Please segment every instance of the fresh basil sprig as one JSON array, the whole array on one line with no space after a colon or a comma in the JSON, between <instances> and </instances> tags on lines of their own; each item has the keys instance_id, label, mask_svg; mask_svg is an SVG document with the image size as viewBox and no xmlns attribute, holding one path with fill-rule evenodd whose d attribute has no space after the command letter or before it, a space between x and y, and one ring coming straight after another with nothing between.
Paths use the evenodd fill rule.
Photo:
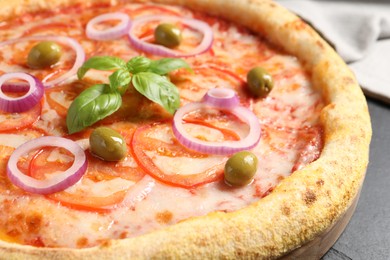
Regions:
<instances>
[{"instance_id":1,"label":"fresh basil sprig","mask_svg":"<svg viewBox=\"0 0 390 260\"><path fill-rule=\"evenodd\" d=\"M171 58L165 58L157 60L152 60L142 56L137 56L126 62L120 58L107 56L95 56L86 61L79 69L77 75L81 80L90 69L103 70L115 70L109 77L109 84L97 84L83 91L72 103L68 110L66 121L69 133L76 133L110 115L119 109L122 103L122 96L131 85L140 93L150 100L164 107L168 112L173 114L180 105L179 93L177 87L169 81L165 75L174 70L182 68L190 69L188 63L181 59Z\"/></svg>"}]
</instances>

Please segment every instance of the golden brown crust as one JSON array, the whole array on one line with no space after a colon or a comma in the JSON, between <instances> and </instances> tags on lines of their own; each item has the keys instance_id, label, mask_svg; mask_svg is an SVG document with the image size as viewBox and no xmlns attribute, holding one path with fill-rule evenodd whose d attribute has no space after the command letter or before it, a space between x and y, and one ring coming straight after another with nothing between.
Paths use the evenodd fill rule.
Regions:
<instances>
[{"instance_id":1,"label":"golden brown crust","mask_svg":"<svg viewBox=\"0 0 390 260\"><path fill-rule=\"evenodd\" d=\"M361 187L368 161L368 152L371 135L371 124L365 99L352 73L331 47L300 19L283 8L269 0L197 0L156 0L155 2L179 4L216 15L242 24L261 34L265 38L299 58L312 73L312 81L314 86L322 91L327 105L321 113L321 121L324 127L325 144L320 158L316 161L282 181L271 194L251 206L232 213L212 213L204 217L193 218L167 228L134 238L113 241L105 246L85 249L57 249L32 247L0 242L0 255L8 259L40 259L44 258L69 259L88 259L161 258L223 258L234 259L239 257L252 258L272 258L280 256L309 241L326 230L345 212ZM25 10L35 10L78 2L93 2L90 0L58 0L54 1L34 0L15 0L11 2L0 0L0 17L9 17Z\"/></svg>"}]
</instances>

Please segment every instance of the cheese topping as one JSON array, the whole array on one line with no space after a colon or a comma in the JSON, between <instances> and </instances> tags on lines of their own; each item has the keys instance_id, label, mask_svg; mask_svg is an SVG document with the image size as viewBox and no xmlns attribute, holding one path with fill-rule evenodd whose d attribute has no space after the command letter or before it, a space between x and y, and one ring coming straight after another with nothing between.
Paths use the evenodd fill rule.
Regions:
<instances>
[{"instance_id":1,"label":"cheese topping","mask_svg":"<svg viewBox=\"0 0 390 260\"><path fill-rule=\"evenodd\" d=\"M180 15L205 20L213 28L214 42L209 52L186 59L194 71L179 70L170 74L171 81L180 89L181 105L200 100L209 89L217 87L232 88L238 93L241 105L253 110L261 122L262 134L260 142L252 151L258 158L259 164L254 180L250 185L240 188L232 188L223 183L223 165L228 158L221 156L197 154L180 146L165 121L170 118L157 105L134 93L125 97L123 108L100 123L115 129L123 135L131 152L120 162L104 162L89 154L88 129L79 134L68 136L65 121L67 109L72 101L82 90L95 83L107 82L107 74L92 70L82 82L72 78L65 83L47 90L42 106L20 115L0 112L0 176L0 239L37 246L81 248L99 245L108 240L137 236L184 220L191 217L204 215L216 211L230 212L244 207L264 197L282 180L307 163L300 156L311 154L319 155L321 148L321 129L318 118L323 105L320 93L311 87L310 76L295 57L289 56L243 28L216 18L202 15L180 7L136 4L128 4L109 7L84 7L82 14L73 9L54 10L52 14L38 13L25 20L22 14L16 22L11 20L0 24L0 41L34 35L65 35L76 39L83 47L87 56L117 56L127 60L138 55L145 55L152 59L160 58L139 51L131 46L127 38L101 42L88 39L85 35L85 28L88 21L99 14L116 11L128 14L132 19L149 14ZM62 192L46 196L29 194L13 186L6 176L6 163L13 149L25 142L41 135L66 136L76 141L86 150L89 162L87 173L78 183ZM25 66L28 52L32 44L24 42L0 48L0 74L13 71L24 71L46 81L65 73L73 65L74 55L71 49L64 46L65 54L56 66L43 70L32 70ZM207 115L193 115L186 125L186 130L201 140L220 141L226 138L242 138L248 131L247 125L231 117L209 111ZM273 77L276 86L265 99L252 99L245 90L246 73L255 66L265 67ZM73 160L55 150L48 157L43 154L32 154L20 160L18 167L26 173L41 170L38 166L44 161L44 167L55 169L61 164ZM191 187L183 188L185 181L200 183ZM201 121L213 124L213 128L200 124ZM5 124L13 126L11 133ZM145 37L151 32L144 31ZM194 42L200 39L189 39Z\"/></svg>"}]
</instances>

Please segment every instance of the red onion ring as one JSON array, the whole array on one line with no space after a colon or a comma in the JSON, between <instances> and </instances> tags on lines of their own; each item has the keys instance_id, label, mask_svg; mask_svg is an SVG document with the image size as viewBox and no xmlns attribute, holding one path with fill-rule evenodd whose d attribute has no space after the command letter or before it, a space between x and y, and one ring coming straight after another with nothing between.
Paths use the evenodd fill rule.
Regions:
<instances>
[{"instance_id":1,"label":"red onion ring","mask_svg":"<svg viewBox=\"0 0 390 260\"><path fill-rule=\"evenodd\" d=\"M17 73L10 73L4 74L0 76L0 110L11 113L28 111L33 107L40 101L44 94L44 87L42 83L36 78L26 73L19 72ZM13 79L20 79L24 80L28 82L28 88L27 93L22 96L18 97L12 97L5 95L2 88L4 83ZM18 92L20 87L20 83L13 85L13 83L7 83L7 89L13 92Z\"/></svg>"},{"instance_id":2,"label":"red onion ring","mask_svg":"<svg viewBox=\"0 0 390 260\"><path fill-rule=\"evenodd\" d=\"M200 140L190 135L184 128L182 118L189 113L204 108L209 108L210 104L199 102L193 102L186 105L177 110L173 119L173 132L175 136L182 145L188 148L196 151L202 153L224 155L234 154L235 153L244 150L249 150L256 146L260 140L261 133L261 129L259 121L255 114L247 108L240 106L234 106L228 111L230 112L248 124L250 129L248 135L242 139L238 141L211 142Z\"/></svg>"},{"instance_id":3,"label":"red onion ring","mask_svg":"<svg viewBox=\"0 0 390 260\"><path fill-rule=\"evenodd\" d=\"M239 105L239 99L234 90L225 88L213 88L215 89L210 89L205 95L201 101L212 106L224 109L231 109Z\"/></svg>"},{"instance_id":4,"label":"red onion ring","mask_svg":"<svg viewBox=\"0 0 390 260\"><path fill-rule=\"evenodd\" d=\"M194 19L188 18L184 18L172 16L151 15L138 18L134 20L131 27L129 31L129 39L133 46L138 49L147 53L155 55L173 57L188 57L197 55L205 52L211 48L213 40L213 32L210 26L206 23L202 21ZM160 20L166 22L178 22L182 23L203 33L203 38L200 44L196 47L190 52L184 53L171 49L161 45L144 42L134 35L134 28L147 22L153 21Z\"/></svg>"},{"instance_id":5,"label":"red onion ring","mask_svg":"<svg viewBox=\"0 0 390 260\"><path fill-rule=\"evenodd\" d=\"M90 20L87 25L86 29L86 33L87 37L91 39L104 41L109 40L116 39L126 34L131 26L131 22L129 17L127 14L119 12L112 13L108 13L97 16ZM113 27L105 30L98 30L93 27L97 24L108 20L120 20L120 23Z\"/></svg>"},{"instance_id":6,"label":"red onion ring","mask_svg":"<svg viewBox=\"0 0 390 260\"><path fill-rule=\"evenodd\" d=\"M52 136L45 136L27 142L17 148L10 156L7 166L7 175L8 177L14 185L28 192L39 194L50 194L64 190L79 181L80 179L86 171L87 167L87 159L83 149L76 143L68 139ZM65 171L51 178L43 180L38 180L26 175L21 172L17 166L18 159L24 155L31 151L45 146L56 147L62 147L72 153L75 158L72 166Z\"/></svg>"},{"instance_id":7,"label":"red onion ring","mask_svg":"<svg viewBox=\"0 0 390 260\"><path fill-rule=\"evenodd\" d=\"M11 82L13 83L4 82L1 86L2 91L16 93L27 92L30 88L29 84L24 82ZM43 82L42 85L43 87Z\"/></svg>"},{"instance_id":8,"label":"red onion ring","mask_svg":"<svg viewBox=\"0 0 390 260\"><path fill-rule=\"evenodd\" d=\"M52 41L59 42L66 45L70 46L76 53L76 58L74 63L71 69L59 77L51 81L43 82L43 85L47 88L53 87L53 86L63 82L63 81L67 80L72 76L76 74L79 67L81 67L85 60L85 53L83 47L75 40L69 37L63 36L30 36L32 37L27 37L9 40L0 43L0 47L8 45L17 43L23 41Z\"/></svg>"}]
</instances>

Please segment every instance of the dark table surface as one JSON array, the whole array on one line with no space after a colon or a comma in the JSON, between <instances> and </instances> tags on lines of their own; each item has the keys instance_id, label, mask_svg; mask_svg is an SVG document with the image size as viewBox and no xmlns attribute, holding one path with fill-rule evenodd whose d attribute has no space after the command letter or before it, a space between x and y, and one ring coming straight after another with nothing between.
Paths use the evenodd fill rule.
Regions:
<instances>
[{"instance_id":1,"label":"dark table surface","mask_svg":"<svg viewBox=\"0 0 390 260\"><path fill-rule=\"evenodd\" d=\"M390 260L390 104L382 103L368 98L368 102L372 123L373 133L370 151L370 161L359 201L355 212L348 225L343 233L335 244L324 257L323 260L344 260L348 259L359 260Z\"/></svg>"}]
</instances>

